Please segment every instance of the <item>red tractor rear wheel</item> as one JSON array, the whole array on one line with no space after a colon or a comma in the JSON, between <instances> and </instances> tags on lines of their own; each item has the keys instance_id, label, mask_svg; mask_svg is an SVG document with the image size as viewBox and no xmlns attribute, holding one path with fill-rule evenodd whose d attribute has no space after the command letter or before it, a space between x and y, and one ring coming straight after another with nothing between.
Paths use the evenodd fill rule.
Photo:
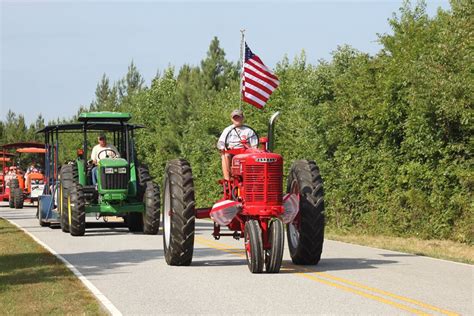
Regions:
<instances>
[{"instance_id":1,"label":"red tractor rear wheel","mask_svg":"<svg viewBox=\"0 0 474 316\"><path fill-rule=\"evenodd\" d=\"M165 171L163 198L163 243L166 261L168 265L183 266L191 264L193 255L195 228L195 207L194 186L191 166L185 159L176 159L168 162Z\"/></svg>"},{"instance_id":2,"label":"red tractor rear wheel","mask_svg":"<svg viewBox=\"0 0 474 316\"><path fill-rule=\"evenodd\" d=\"M269 224L269 241L271 245L271 248L265 251L265 268L267 273L278 273L280 269L282 261L284 248L284 229L283 222L279 219L273 219Z\"/></svg>"},{"instance_id":3,"label":"red tractor rear wheel","mask_svg":"<svg viewBox=\"0 0 474 316\"><path fill-rule=\"evenodd\" d=\"M257 220L248 220L245 225L244 240L245 244L246 256L249 270L253 273L260 273L263 271L264 263L264 254L262 236L262 231Z\"/></svg>"},{"instance_id":4,"label":"red tractor rear wheel","mask_svg":"<svg viewBox=\"0 0 474 316\"><path fill-rule=\"evenodd\" d=\"M299 194L299 213L293 221L287 225L288 246L293 263L305 265L313 265L318 263L320 259L323 247L325 222L324 213L323 184L318 168L314 161L302 160L298 160L293 163L288 178L287 193Z\"/></svg>"}]
</instances>

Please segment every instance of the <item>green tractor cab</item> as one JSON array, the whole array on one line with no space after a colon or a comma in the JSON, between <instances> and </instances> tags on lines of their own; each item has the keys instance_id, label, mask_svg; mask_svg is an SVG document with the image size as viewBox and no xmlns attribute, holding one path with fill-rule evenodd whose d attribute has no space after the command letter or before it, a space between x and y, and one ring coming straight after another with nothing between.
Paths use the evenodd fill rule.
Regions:
<instances>
[{"instance_id":1,"label":"green tractor cab","mask_svg":"<svg viewBox=\"0 0 474 316\"><path fill-rule=\"evenodd\" d=\"M147 167L139 162L135 154L134 137L134 131L144 126L127 123L131 118L130 113L106 112L91 112L79 114L78 123L50 125L38 131L45 134L46 152L46 171L47 185L44 194L40 199L38 216L41 226L51 223L58 222L64 232L69 232L74 236L80 236L85 234L86 224L86 214L93 213L98 217L107 216L123 217L130 231L148 234L157 234L159 229L160 207L159 186L152 181ZM59 141L60 136L65 133L82 134L83 142L82 148L78 151L76 159L68 162L59 167L58 163ZM110 149L105 149L101 159L94 165L88 152L88 139L92 137L93 142L98 132L107 134L107 145L113 145L118 152L109 155ZM97 172L97 184L93 183L93 172Z\"/></svg>"}]
</instances>

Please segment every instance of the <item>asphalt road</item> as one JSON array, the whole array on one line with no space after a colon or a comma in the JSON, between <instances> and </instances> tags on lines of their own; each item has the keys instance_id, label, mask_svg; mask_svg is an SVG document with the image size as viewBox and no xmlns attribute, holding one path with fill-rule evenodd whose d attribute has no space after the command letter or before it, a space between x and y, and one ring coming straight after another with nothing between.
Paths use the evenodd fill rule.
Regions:
<instances>
[{"instance_id":1,"label":"asphalt road","mask_svg":"<svg viewBox=\"0 0 474 316\"><path fill-rule=\"evenodd\" d=\"M343 314L384 315L417 314L450 315L456 314L474 315L473 300L474 266L327 240L324 245L323 258L317 266L297 266L292 264L286 248L283 267L279 274L266 274L254 275L248 272L243 251L243 242L227 238L215 242L211 236L211 222L197 221L195 251L192 265L188 267L168 267L163 257L162 235L152 236L129 233L127 228L117 227L113 228L95 227L87 229L85 237L72 237L59 229L41 228L34 217L35 209L27 207L22 210L11 210L2 202L0 209L0 216L17 223L64 257L101 291L124 315L145 314L322 314L339 315Z\"/></svg>"}]
</instances>

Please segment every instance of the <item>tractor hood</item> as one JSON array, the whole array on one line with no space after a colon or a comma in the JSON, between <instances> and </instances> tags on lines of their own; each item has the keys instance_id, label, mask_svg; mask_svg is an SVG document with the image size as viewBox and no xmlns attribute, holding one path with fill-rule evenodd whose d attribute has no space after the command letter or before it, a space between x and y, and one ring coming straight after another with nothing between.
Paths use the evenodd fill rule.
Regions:
<instances>
[{"instance_id":1,"label":"tractor hood","mask_svg":"<svg viewBox=\"0 0 474 316\"><path fill-rule=\"evenodd\" d=\"M276 153L264 152L261 151L256 149L252 149L245 152L245 153L234 156L233 163L234 164L239 164L239 163L244 161L247 163L258 163L256 164L265 163L272 163L276 162L281 163L282 161L282 156Z\"/></svg>"},{"instance_id":2,"label":"tractor hood","mask_svg":"<svg viewBox=\"0 0 474 316\"><path fill-rule=\"evenodd\" d=\"M128 167L128 163L125 159L121 158L103 158L105 159L101 159L98 164L100 168L101 167L109 167L113 168L124 167Z\"/></svg>"},{"instance_id":3,"label":"tractor hood","mask_svg":"<svg viewBox=\"0 0 474 316\"><path fill-rule=\"evenodd\" d=\"M98 189L100 194L102 194L102 199L110 201L123 200L126 198L129 182L130 171L128 162L122 158L104 158L99 161L99 168L98 172L99 174Z\"/></svg>"}]
</instances>

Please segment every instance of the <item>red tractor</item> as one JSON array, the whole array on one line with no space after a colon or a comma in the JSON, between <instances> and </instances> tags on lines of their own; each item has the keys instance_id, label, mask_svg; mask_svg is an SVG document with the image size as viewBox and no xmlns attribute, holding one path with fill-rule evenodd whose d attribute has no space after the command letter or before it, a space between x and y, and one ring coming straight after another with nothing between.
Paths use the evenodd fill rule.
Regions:
<instances>
[{"instance_id":1,"label":"red tractor","mask_svg":"<svg viewBox=\"0 0 474 316\"><path fill-rule=\"evenodd\" d=\"M232 155L231 180L219 180L223 188L223 197L210 208L195 209L194 185L191 166L185 159L176 159L168 162L165 172L163 203L163 235L165 258L169 265L190 265L192 261L196 218L211 218L214 222L213 236L216 240L223 236L231 236L237 239L244 238L244 242L248 267L252 273L260 273L264 270L269 273L278 273L282 262L284 246L284 224L286 224L290 255L294 264L318 264L323 248L325 222L322 178L314 161L302 160L295 161L291 167L287 181L286 196L283 192L283 159L281 155L272 152L273 145L274 123L279 114L277 111L269 120L268 138L260 138L258 148L252 148L248 139L240 139L240 147L228 143L230 132L226 139L225 152ZM227 226L230 232L225 233L221 232L221 226Z\"/></svg>"}]
</instances>

